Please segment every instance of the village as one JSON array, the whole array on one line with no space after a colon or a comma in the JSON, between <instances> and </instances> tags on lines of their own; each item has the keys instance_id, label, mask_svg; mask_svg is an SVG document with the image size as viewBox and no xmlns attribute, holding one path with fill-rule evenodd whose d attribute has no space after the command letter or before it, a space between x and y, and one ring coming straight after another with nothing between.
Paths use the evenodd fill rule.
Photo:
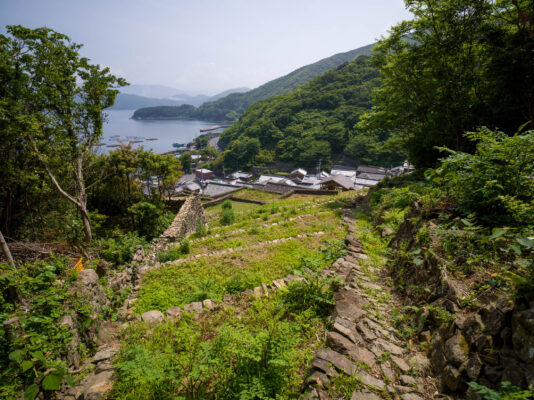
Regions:
<instances>
[{"instance_id":1,"label":"village","mask_svg":"<svg viewBox=\"0 0 534 400\"><path fill-rule=\"evenodd\" d=\"M217 197L225 195L244 187L274 193L285 194L296 189L316 191L341 191L356 190L371 187L386 177L392 177L411 172L414 168L406 162L404 164L390 169L369 165L360 165L356 167L334 165L329 172L322 170L312 174L302 168L297 168L289 173L267 174L255 174L251 172L238 171L220 177L212 171L201 167L194 169L192 173L183 175L175 185L174 196L180 196L194 193L207 197Z\"/></svg>"}]
</instances>

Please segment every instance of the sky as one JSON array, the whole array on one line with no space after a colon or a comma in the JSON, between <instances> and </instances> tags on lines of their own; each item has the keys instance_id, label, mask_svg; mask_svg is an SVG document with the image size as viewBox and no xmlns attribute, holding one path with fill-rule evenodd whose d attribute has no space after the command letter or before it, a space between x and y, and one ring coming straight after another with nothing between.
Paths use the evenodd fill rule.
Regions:
<instances>
[{"instance_id":1,"label":"sky","mask_svg":"<svg viewBox=\"0 0 534 400\"><path fill-rule=\"evenodd\" d=\"M254 88L303 66L340 52L348 51L374 42L388 31L391 26L410 17L402 0L48 0L0 0L0 32L5 33L5 25L21 25L32 28L45 26L67 35L75 42L84 45L80 52L94 63L110 67L114 74L124 77L130 84L155 84L169 86L191 94L214 94L231 88L242 87Z\"/></svg>"}]
</instances>

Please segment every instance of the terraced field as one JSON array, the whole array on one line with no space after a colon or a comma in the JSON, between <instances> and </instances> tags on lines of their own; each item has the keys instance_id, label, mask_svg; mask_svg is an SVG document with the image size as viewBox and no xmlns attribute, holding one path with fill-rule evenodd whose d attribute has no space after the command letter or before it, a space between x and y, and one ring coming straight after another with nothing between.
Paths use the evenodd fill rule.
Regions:
<instances>
[{"instance_id":1,"label":"terraced field","mask_svg":"<svg viewBox=\"0 0 534 400\"><path fill-rule=\"evenodd\" d=\"M112 397L120 399L171 398L185 399L270 398L296 398L302 387L311 358L324 341L327 319L333 305L332 297L338 281L321 279L320 272L335 261L344 249L343 239L347 232L339 198L318 197L277 200L261 205L233 202L235 221L227 226L221 223L221 204L206 209L208 223L206 231L192 235L188 240L158 256L166 261L143 277L135 306L137 315L152 310L166 311L170 308L209 299L216 305L213 310L190 316L186 311L178 318L169 318L153 327L142 322L131 323L123 334L122 350L115 364L117 375ZM291 275L307 276L307 281L293 281L287 288L268 292L268 296L257 296L250 290Z\"/></svg>"},{"instance_id":2,"label":"terraced field","mask_svg":"<svg viewBox=\"0 0 534 400\"><path fill-rule=\"evenodd\" d=\"M205 235L196 234L186 240L188 249L184 251L184 242L158 255L161 261L165 262L162 267L147 274L143 279L136 306L138 314L155 309L163 311L173 306L181 306L188 303L208 299L221 300L224 294L236 294L255 287L262 283L271 284L273 280L304 269L320 270L330 262L329 249L336 247L334 243L341 240L347 232L340 224L342 217L339 204L332 203L330 199L318 199L317 203L313 202L304 207L297 207L294 201L282 200L244 212L236 212L236 220L232 225L222 226L218 218L221 209L219 204L206 211L210 217L207 231Z\"/></svg>"}]
</instances>

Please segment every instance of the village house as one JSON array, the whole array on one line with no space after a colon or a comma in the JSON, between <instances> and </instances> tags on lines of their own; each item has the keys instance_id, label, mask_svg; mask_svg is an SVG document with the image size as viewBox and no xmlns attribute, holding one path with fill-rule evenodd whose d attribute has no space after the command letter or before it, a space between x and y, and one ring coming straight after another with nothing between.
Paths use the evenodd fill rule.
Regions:
<instances>
[{"instance_id":1,"label":"village house","mask_svg":"<svg viewBox=\"0 0 534 400\"><path fill-rule=\"evenodd\" d=\"M340 190L345 191L354 189L354 181L342 174L331 176L324 179L320 182L320 186L322 190Z\"/></svg>"}]
</instances>

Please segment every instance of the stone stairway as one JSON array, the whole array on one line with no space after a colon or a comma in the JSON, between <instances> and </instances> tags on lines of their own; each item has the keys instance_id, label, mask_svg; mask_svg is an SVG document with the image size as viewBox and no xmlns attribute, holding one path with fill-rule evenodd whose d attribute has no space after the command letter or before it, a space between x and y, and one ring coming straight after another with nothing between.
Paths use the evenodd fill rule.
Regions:
<instances>
[{"instance_id":1,"label":"stone stairway","mask_svg":"<svg viewBox=\"0 0 534 400\"><path fill-rule=\"evenodd\" d=\"M429 377L429 362L425 354L409 339L405 339L395 328L392 318L402 304L391 288L387 272L373 265L364 252L362 244L358 239L351 215L347 212L344 221L349 224L349 234L346 238L347 254L336 261L325 273L332 276L337 275L346 283L334 296L336 303L331 319L332 327L326 336L326 347L319 350L312 361L312 368L307 380L307 388L304 392L302 399L330 399L375 400L386 399L419 400L439 398L433 378ZM345 387L341 387L343 380L340 375L345 376ZM347 386L351 388L351 394L346 394Z\"/></svg>"}]
</instances>

